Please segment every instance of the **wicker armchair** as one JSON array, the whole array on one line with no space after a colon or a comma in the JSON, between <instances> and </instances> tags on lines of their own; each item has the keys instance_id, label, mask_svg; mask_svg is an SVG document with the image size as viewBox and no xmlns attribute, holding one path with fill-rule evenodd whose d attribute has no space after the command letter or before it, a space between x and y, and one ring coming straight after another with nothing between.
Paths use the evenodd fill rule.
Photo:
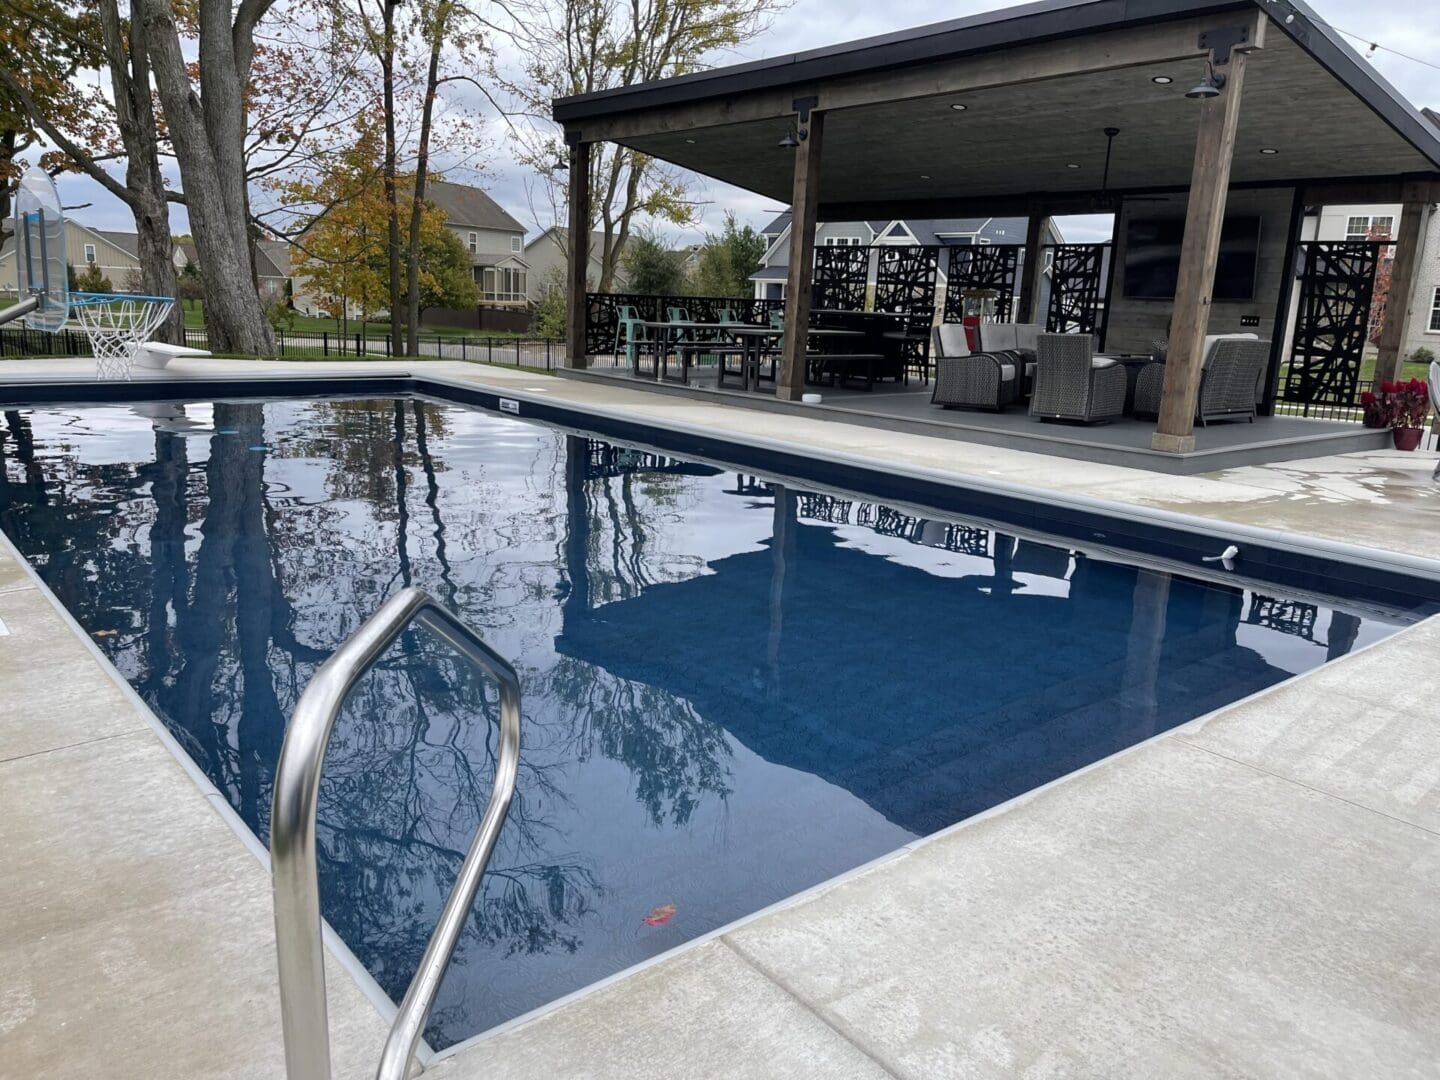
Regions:
<instances>
[{"instance_id":1,"label":"wicker armchair","mask_svg":"<svg viewBox=\"0 0 1440 1080\"><path fill-rule=\"evenodd\" d=\"M1011 353L970 353L962 325L948 322L931 331L936 373L931 402L944 408L969 408L999 411L1018 400L1023 376L1023 361Z\"/></svg>"},{"instance_id":2,"label":"wicker armchair","mask_svg":"<svg viewBox=\"0 0 1440 1080\"><path fill-rule=\"evenodd\" d=\"M1030 415L1043 420L1060 419L1088 422L1105 421L1123 414L1128 386L1125 368L1114 360L1094 358L1094 338L1087 334L1041 334L1038 339L1035 381L1030 404Z\"/></svg>"},{"instance_id":3,"label":"wicker armchair","mask_svg":"<svg viewBox=\"0 0 1440 1080\"><path fill-rule=\"evenodd\" d=\"M1207 341L1196 408L1196 419L1204 427L1211 420L1245 418L1253 423L1258 402L1263 398L1265 374L1269 364L1270 342L1250 336L1216 336ZM1161 406L1166 364L1153 362L1142 369L1136 383L1133 410L1136 415L1157 416Z\"/></svg>"}]
</instances>

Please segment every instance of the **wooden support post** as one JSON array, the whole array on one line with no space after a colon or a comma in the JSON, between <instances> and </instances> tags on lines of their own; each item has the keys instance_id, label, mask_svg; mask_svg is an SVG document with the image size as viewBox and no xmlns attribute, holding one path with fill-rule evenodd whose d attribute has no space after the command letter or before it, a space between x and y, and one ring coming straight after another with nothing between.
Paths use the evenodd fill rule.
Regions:
<instances>
[{"instance_id":1,"label":"wooden support post","mask_svg":"<svg viewBox=\"0 0 1440 1080\"><path fill-rule=\"evenodd\" d=\"M802 116L799 127L809 132L796 148L791 207L792 219L790 240L784 329L776 395L778 399L795 401L802 397L805 385L806 359L814 266L814 247L817 218L824 112L810 111L807 122Z\"/></svg>"},{"instance_id":2,"label":"wooden support post","mask_svg":"<svg viewBox=\"0 0 1440 1080\"><path fill-rule=\"evenodd\" d=\"M567 273L566 350L566 366L582 369L588 366L587 343L587 300L590 229L590 143L573 141L569 148L568 216L569 250Z\"/></svg>"},{"instance_id":3,"label":"wooden support post","mask_svg":"<svg viewBox=\"0 0 1440 1080\"><path fill-rule=\"evenodd\" d=\"M1026 240L1023 255L1022 275L1018 308L1013 321L1026 324L1034 323L1038 298L1043 259L1043 240L1049 217L1037 206L1032 206L1029 212Z\"/></svg>"},{"instance_id":4,"label":"wooden support post","mask_svg":"<svg viewBox=\"0 0 1440 1080\"><path fill-rule=\"evenodd\" d=\"M1429 185L1406 184L1402 214L1396 243L1388 293L1378 347L1379 353L1375 376L1376 383L1399 380L1404 362L1404 345L1408 335L1412 310L1415 272L1425 232L1424 228L1430 205L1425 199Z\"/></svg>"},{"instance_id":5,"label":"wooden support post","mask_svg":"<svg viewBox=\"0 0 1440 1080\"><path fill-rule=\"evenodd\" d=\"M1236 50L1225 67L1226 83L1219 96L1196 103L1200 116L1174 307L1172 327L1159 419L1152 441L1153 450L1184 454L1194 450L1193 424L1202 372L1204 342L1208 331L1216 267L1224 219L1248 53Z\"/></svg>"}]
</instances>

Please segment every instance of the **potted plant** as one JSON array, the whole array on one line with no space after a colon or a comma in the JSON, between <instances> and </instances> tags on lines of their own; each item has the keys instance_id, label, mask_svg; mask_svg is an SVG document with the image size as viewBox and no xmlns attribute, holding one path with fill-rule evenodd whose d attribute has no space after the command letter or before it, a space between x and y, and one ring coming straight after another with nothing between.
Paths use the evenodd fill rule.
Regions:
<instances>
[{"instance_id":1,"label":"potted plant","mask_svg":"<svg viewBox=\"0 0 1440 1080\"><path fill-rule=\"evenodd\" d=\"M1393 444L1397 450L1413 451L1418 447L1423 436L1423 427L1429 415L1430 405L1428 386L1423 380L1416 379L1406 382L1382 382L1379 392L1367 392L1360 397L1366 426L1379 428L1388 427L1392 433Z\"/></svg>"}]
</instances>

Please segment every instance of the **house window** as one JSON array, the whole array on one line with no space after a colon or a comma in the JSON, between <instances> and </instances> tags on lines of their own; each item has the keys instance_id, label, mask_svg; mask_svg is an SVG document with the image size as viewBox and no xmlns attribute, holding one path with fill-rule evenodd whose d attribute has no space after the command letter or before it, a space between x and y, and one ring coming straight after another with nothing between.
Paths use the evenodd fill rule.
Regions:
<instances>
[{"instance_id":1,"label":"house window","mask_svg":"<svg viewBox=\"0 0 1440 1080\"><path fill-rule=\"evenodd\" d=\"M1393 235L1394 216L1352 216L1347 219L1346 238L1347 242L1365 241L1371 239L1372 231L1378 234L1376 238L1390 239Z\"/></svg>"},{"instance_id":2,"label":"house window","mask_svg":"<svg viewBox=\"0 0 1440 1080\"><path fill-rule=\"evenodd\" d=\"M473 254L477 253L478 247L478 237L476 232L472 231L468 233L467 245L469 253Z\"/></svg>"},{"instance_id":3,"label":"house window","mask_svg":"<svg viewBox=\"0 0 1440 1080\"><path fill-rule=\"evenodd\" d=\"M518 303L526 300L527 278L526 271L518 268L502 267L498 268L488 267L484 271L482 282L482 300L494 303Z\"/></svg>"},{"instance_id":4,"label":"house window","mask_svg":"<svg viewBox=\"0 0 1440 1080\"><path fill-rule=\"evenodd\" d=\"M824 238L824 246L860 246L862 242L860 237L856 236L832 236Z\"/></svg>"},{"instance_id":5,"label":"house window","mask_svg":"<svg viewBox=\"0 0 1440 1080\"><path fill-rule=\"evenodd\" d=\"M87 264L95 264L97 258L95 244L84 244L84 259Z\"/></svg>"},{"instance_id":6,"label":"house window","mask_svg":"<svg viewBox=\"0 0 1440 1080\"><path fill-rule=\"evenodd\" d=\"M1440 333L1440 287L1437 287L1434 291L1432 299L1432 309L1430 314L1429 331L1435 333Z\"/></svg>"},{"instance_id":7,"label":"house window","mask_svg":"<svg viewBox=\"0 0 1440 1080\"><path fill-rule=\"evenodd\" d=\"M510 240L510 247L512 252L517 253L522 250L522 238L518 236L512 236Z\"/></svg>"}]
</instances>

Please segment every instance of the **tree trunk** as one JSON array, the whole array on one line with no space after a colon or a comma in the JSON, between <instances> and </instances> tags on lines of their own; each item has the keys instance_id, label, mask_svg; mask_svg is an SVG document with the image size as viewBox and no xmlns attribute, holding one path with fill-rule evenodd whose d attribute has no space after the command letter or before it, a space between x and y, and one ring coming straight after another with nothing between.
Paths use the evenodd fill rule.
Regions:
<instances>
[{"instance_id":1,"label":"tree trunk","mask_svg":"<svg viewBox=\"0 0 1440 1080\"><path fill-rule=\"evenodd\" d=\"M4 243L13 232L12 228L7 224L11 216L11 203L12 185L7 179L10 175L18 144L19 130L7 129L0 133L0 244Z\"/></svg>"},{"instance_id":2,"label":"tree trunk","mask_svg":"<svg viewBox=\"0 0 1440 1080\"><path fill-rule=\"evenodd\" d=\"M409 224L408 245L406 256L406 354L419 355L420 292L419 281L422 224L434 101L436 96L439 60L450 9L450 4L443 0L435 6L429 42L430 48L423 103Z\"/></svg>"},{"instance_id":3,"label":"tree trunk","mask_svg":"<svg viewBox=\"0 0 1440 1080\"><path fill-rule=\"evenodd\" d=\"M158 132L150 90L150 66L146 31L142 20L133 19L129 31L128 53L116 0L102 0L99 9L104 47L111 78L118 128L127 158L126 185L137 232L142 291L151 296L177 297L177 284L167 198L159 165ZM156 339L183 345L183 312L178 303L154 335Z\"/></svg>"},{"instance_id":4,"label":"tree trunk","mask_svg":"<svg viewBox=\"0 0 1440 1080\"><path fill-rule=\"evenodd\" d=\"M264 1L242 0L232 27L229 0L200 0L200 99L192 90L170 0L135 0L149 45L156 85L183 180L192 232L202 268L206 322L212 350L266 356L275 354L274 339L251 276L243 153L244 115L243 91L250 64L254 23L269 5Z\"/></svg>"},{"instance_id":5,"label":"tree trunk","mask_svg":"<svg viewBox=\"0 0 1440 1080\"><path fill-rule=\"evenodd\" d=\"M384 190L387 206L387 254L391 355L402 355L400 263L400 239L397 182L397 150L394 91L394 59L395 49L394 22L397 0L384 0L384 17L382 55L383 105L385 128L385 141L383 165Z\"/></svg>"}]
</instances>

